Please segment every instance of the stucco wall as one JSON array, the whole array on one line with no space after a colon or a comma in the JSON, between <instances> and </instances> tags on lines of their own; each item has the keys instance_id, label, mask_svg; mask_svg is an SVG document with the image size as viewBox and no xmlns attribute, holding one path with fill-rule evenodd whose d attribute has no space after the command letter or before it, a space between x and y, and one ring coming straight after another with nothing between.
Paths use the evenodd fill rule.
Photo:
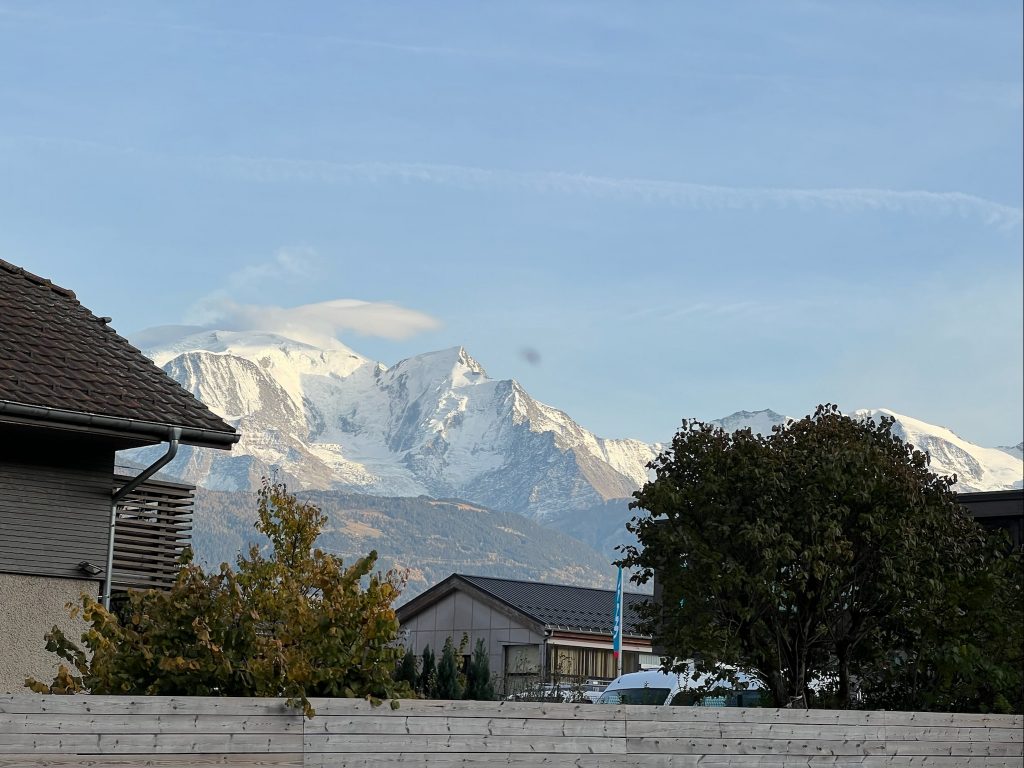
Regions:
<instances>
[{"instance_id":1,"label":"stucco wall","mask_svg":"<svg viewBox=\"0 0 1024 768\"><path fill-rule=\"evenodd\" d=\"M70 602L78 603L83 590L94 596L98 595L98 585L95 581L0 573L0 693L29 693L23 685L26 676L31 675L48 682L57 670L56 656L45 651L44 634L56 624L70 638L78 642L85 622L69 618L65 605Z\"/></svg>"}]
</instances>

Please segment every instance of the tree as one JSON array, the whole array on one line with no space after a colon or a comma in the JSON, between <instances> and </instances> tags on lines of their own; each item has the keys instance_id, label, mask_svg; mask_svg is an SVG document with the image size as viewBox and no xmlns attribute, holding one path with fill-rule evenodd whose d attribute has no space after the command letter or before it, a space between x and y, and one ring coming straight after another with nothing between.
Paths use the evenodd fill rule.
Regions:
<instances>
[{"instance_id":1,"label":"tree","mask_svg":"<svg viewBox=\"0 0 1024 768\"><path fill-rule=\"evenodd\" d=\"M437 682L437 672L434 655L428 644L423 649L421 670L419 680L418 691L426 698L432 698Z\"/></svg>"},{"instance_id":2,"label":"tree","mask_svg":"<svg viewBox=\"0 0 1024 768\"><path fill-rule=\"evenodd\" d=\"M417 665L417 656L410 647L405 653L395 675L396 681L403 681L407 683L411 689L416 689L419 677Z\"/></svg>"},{"instance_id":3,"label":"tree","mask_svg":"<svg viewBox=\"0 0 1024 768\"><path fill-rule=\"evenodd\" d=\"M958 604L970 596L960 587L976 573L992 569L995 562L984 533L958 504L951 489L956 478L939 477L928 470L928 457L892 435L893 420L855 421L829 405L818 407L815 414L761 436L744 429L732 434L696 421L685 422L668 449L650 464L656 476L637 493L631 507L649 511L634 517L627 527L637 535L638 545L625 547L621 564L638 570L635 580L644 583L656 573L663 597L661 605L647 607L642 618L681 672L686 659L696 658L699 671L716 671L733 664L762 681L778 706L808 702L811 681L835 680L839 704L849 707L853 694L850 682L887 663L896 652L918 654L922 616L944 614L951 604L978 620L977 603Z\"/></svg>"},{"instance_id":4,"label":"tree","mask_svg":"<svg viewBox=\"0 0 1024 768\"><path fill-rule=\"evenodd\" d=\"M866 706L878 709L919 709L931 711L1021 713L1024 709L1024 551L1011 549L1007 540L994 537L981 565L967 572L964 578L950 585L948 597L943 603L917 612L912 619L918 633L916 644L905 647L895 647L886 662L862 671L860 683Z\"/></svg>"},{"instance_id":5,"label":"tree","mask_svg":"<svg viewBox=\"0 0 1024 768\"><path fill-rule=\"evenodd\" d=\"M461 699L464 688L460 680L459 665L456 650L451 637L448 637L444 644L440 661L437 670L437 682L433 697L440 699Z\"/></svg>"},{"instance_id":6,"label":"tree","mask_svg":"<svg viewBox=\"0 0 1024 768\"><path fill-rule=\"evenodd\" d=\"M485 641L479 637L475 643L473 655L467 674L467 684L465 694L466 699L485 701L491 701L495 699L495 694L489 664L489 657Z\"/></svg>"},{"instance_id":7,"label":"tree","mask_svg":"<svg viewBox=\"0 0 1024 768\"><path fill-rule=\"evenodd\" d=\"M376 551L346 567L340 559L313 547L326 519L317 507L297 501L283 485L265 483L258 495L257 529L269 539L269 553L253 545L246 556L239 555L235 570L223 563L218 572L207 574L186 555L176 582L170 591L130 591L122 620L86 595L81 610L89 627L81 638L91 657L54 627L47 637L47 648L70 662L77 675L63 665L52 685L29 679L25 684L38 692L87 690L96 694L283 696L313 717L310 696L362 697L374 702L412 695L408 686L391 678L402 649L395 643L399 626L393 607L403 582L395 572L373 575Z\"/></svg>"}]
</instances>

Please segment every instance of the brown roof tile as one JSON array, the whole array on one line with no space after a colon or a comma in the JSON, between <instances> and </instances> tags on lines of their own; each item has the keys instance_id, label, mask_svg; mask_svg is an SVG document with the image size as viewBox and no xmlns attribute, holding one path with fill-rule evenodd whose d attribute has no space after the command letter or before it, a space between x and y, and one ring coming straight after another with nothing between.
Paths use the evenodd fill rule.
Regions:
<instances>
[{"instance_id":1,"label":"brown roof tile","mask_svg":"<svg viewBox=\"0 0 1024 768\"><path fill-rule=\"evenodd\" d=\"M238 439L236 432L100 319L82 306L73 292L0 259L0 402L150 424L156 428L179 427L184 431L182 442L228 447Z\"/></svg>"}]
</instances>

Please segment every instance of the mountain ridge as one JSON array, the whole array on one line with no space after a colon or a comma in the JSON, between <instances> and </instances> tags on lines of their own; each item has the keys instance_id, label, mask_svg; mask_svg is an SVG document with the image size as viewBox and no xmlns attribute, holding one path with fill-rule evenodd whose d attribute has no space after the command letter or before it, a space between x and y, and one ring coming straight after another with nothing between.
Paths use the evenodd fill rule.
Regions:
<instances>
[{"instance_id":1,"label":"mountain ridge","mask_svg":"<svg viewBox=\"0 0 1024 768\"><path fill-rule=\"evenodd\" d=\"M170 472L200 487L196 509L196 549L203 557L224 558L251 533L251 493L266 476L325 504L331 528L324 542L333 550L346 555L377 546L382 552L382 566L413 567L412 592L470 564L483 575L549 578L576 583L597 582L623 545L636 543L625 527L632 494L649 478L648 464L665 446L598 437L575 422L566 412L533 399L516 379L494 380L462 345L408 357L388 367L339 343L322 348L275 334L204 331L177 338L165 333L163 345L147 352L178 382L242 432L242 439L231 453L183 446ZM958 474L959 490L990 490L1024 485L1024 464L1009 451L972 445L949 430L883 409L855 411L857 418L893 417L897 434L930 453L934 471ZM727 430L749 428L764 435L791 418L770 409L737 412L711 422ZM157 446L128 453L138 462L149 465L164 449ZM437 551L432 556L417 546L409 520L422 522L424 542ZM529 531L508 522L522 517L531 522ZM458 526L458 515L472 514L472 524ZM502 546L515 555L503 562ZM579 559L578 569L562 556ZM554 529L548 541L541 532Z\"/></svg>"},{"instance_id":2,"label":"mountain ridge","mask_svg":"<svg viewBox=\"0 0 1024 768\"><path fill-rule=\"evenodd\" d=\"M237 490L256 487L262 475L277 477L297 487L342 490L383 495L467 498L490 507L520 512L539 520L566 509L583 509L616 498L627 498L648 479L646 466L659 449L637 440L600 438L577 424L565 412L533 399L515 379L493 380L462 345L414 356L388 367L365 358L342 344L323 350L276 334L202 331L146 351L171 377L239 429L243 437L230 456L184 449L183 479L214 489Z\"/></svg>"},{"instance_id":3,"label":"mountain ridge","mask_svg":"<svg viewBox=\"0 0 1024 768\"><path fill-rule=\"evenodd\" d=\"M635 440L598 437L574 421L566 412L532 398L515 379L494 380L463 345L407 357L389 367L357 353L340 342L321 348L274 333L202 331L175 338L163 334L163 345L146 351L169 375L240 430L243 437L231 454L183 448L182 479L216 490L255 489L263 476L275 477L296 488L346 491L387 496L421 496L457 498L541 520L579 522L582 514L631 497L649 477L648 464L664 446ZM896 433L931 455L933 471L957 475L959 490L991 490L1024 486L1020 459L1007 449L976 447L950 430L884 409L861 409L852 415L862 418L894 417ZM764 434L790 418L766 408L759 411L740 411L712 422L729 431L745 427Z\"/></svg>"}]
</instances>

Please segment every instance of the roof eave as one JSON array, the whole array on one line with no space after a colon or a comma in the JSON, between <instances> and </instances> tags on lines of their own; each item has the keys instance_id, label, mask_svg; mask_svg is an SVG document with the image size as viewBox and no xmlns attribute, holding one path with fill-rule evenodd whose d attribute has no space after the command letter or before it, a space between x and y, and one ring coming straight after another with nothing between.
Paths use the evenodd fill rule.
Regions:
<instances>
[{"instance_id":1,"label":"roof eave","mask_svg":"<svg viewBox=\"0 0 1024 768\"><path fill-rule=\"evenodd\" d=\"M87 413L0 400L0 416L15 423L43 425L99 434L113 434L136 438L149 438L154 442L167 441L171 429L180 427L182 444L228 450L240 440L240 434L233 429L229 432L145 421L135 419Z\"/></svg>"},{"instance_id":2,"label":"roof eave","mask_svg":"<svg viewBox=\"0 0 1024 768\"><path fill-rule=\"evenodd\" d=\"M549 624L545 627L551 630L554 636L562 636L583 635L597 637L611 637L612 633L611 627L606 631L596 629L582 628L565 625L559 625ZM638 634L634 632L624 632L621 638L625 641L638 642L651 642L652 636L648 635Z\"/></svg>"}]
</instances>

